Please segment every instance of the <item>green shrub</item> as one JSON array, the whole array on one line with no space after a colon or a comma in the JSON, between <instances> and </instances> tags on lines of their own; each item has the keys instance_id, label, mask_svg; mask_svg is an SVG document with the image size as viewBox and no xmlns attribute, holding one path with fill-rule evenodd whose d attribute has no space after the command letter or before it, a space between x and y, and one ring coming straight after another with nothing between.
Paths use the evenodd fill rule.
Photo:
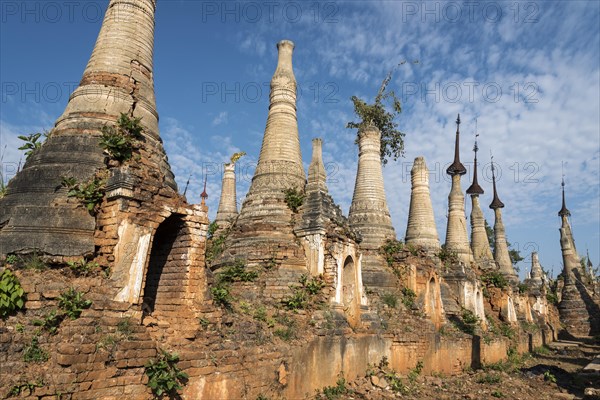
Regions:
<instances>
[{"instance_id":1,"label":"green shrub","mask_svg":"<svg viewBox=\"0 0 600 400\"><path fill-rule=\"evenodd\" d=\"M289 310L307 309L311 302L311 301L321 290L324 286L324 284L322 276L314 277L310 277L304 274L299 278L300 286L293 287L293 294L289 297L282 300L282 304Z\"/></svg>"},{"instance_id":2,"label":"green shrub","mask_svg":"<svg viewBox=\"0 0 600 400\"><path fill-rule=\"evenodd\" d=\"M383 255L386 260L387 264L391 267L400 253L401 253L405 245L400 241L393 239L388 239L385 243L380 249L380 253Z\"/></svg>"},{"instance_id":3,"label":"green shrub","mask_svg":"<svg viewBox=\"0 0 600 400\"><path fill-rule=\"evenodd\" d=\"M231 308L231 302L232 298L230 294L229 289L226 285L222 284L218 284L218 285L211 288L211 292L213 299L217 304L227 308Z\"/></svg>"},{"instance_id":4,"label":"green shrub","mask_svg":"<svg viewBox=\"0 0 600 400\"><path fill-rule=\"evenodd\" d=\"M396 308L398 304L398 298L395 293L391 293L387 292L389 293L384 293L381 297L382 302L386 305L391 308Z\"/></svg>"},{"instance_id":5,"label":"green shrub","mask_svg":"<svg viewBox=\"0 0 600 400\"><path fill-rule=\"evenodd\" d=\"M478 378L476 382L482 384L496 384L501 382L501 378L499 375L491 374L488 373Z\"/></svg>"},{"instance_id":6,"label":"green shrub","mask_svg":"<svg viewBox=\"0 0 600 400\"><path fill-rule=\"evenodd\" d=\"M558 297L555 293L551 292L548 292L546 295L547 302L551 304L558 304Z\"/></svg>"},{"instance_id":7,"label":"green shrub","mask_svg":"<svg viewBox=\"0 0 600 400\"><path fill-rule=\"evenodd\" d=\"M442 245L440 250L436 255L440 260L447 268L451 266L452 264L456 264L458 261L458 252L454 251L448 249L445 244L443 245Z\"/></svg>"},{"instance_id":8,"label":"green shrub","mask_svg":"<svg viewBox=\"0 0 600 400\"><path fill-rule=\"evenodd\" d=\"M213 239L213 237L215 233L218 229L219 227L216 221L214 221L210 223L207 231L207 238L208 240Z\"/></svg>"},{"instance_id":9,"label":"green shrub","mask_svg":"<svg viewBox=\"0 0 600 400\"><path fill-rule=\"evenodd\" d=\"M83 260L72 262L67 262L67 264L71 270L78 276L86 276L90 275L93 271L98 269L100 267L98 263L92 262L87 262L84 258Z\"/></svg>"},{"instance_id":10,"label":"green shrub","mask_svg":"<svg viewBox=\"0 0 600 400\"><path fill-rule=\"evenodd\" d=\"M283 193L285 194L285 201L287 205L292 211L292 212L297 213L299 208L303 203L305 196L303 192L298 190L295 188L284 189Z\"/></svg>"},{"instance_id":11,"label":"green shrub","mask_svg":"<svg viewBox=\"0 0 600 400\"><path fill-rule=\"evenodd\" d=\"M497 271L491 271L493 272L489 272L482 276L482 281L487 285L491 285L498 288L502 289L507 287L508 286L508 282L504 275L501 273Z\"/></svg>"},{"instance_id":12,"label":"green shrub","mask_svg":"<svg viewBox=\"0 0 600 400\"><path fill-rule=\"evenodd\" d=\"M61 185L68 189L67 196L77 198L86 208L90 214L95 214L104 197L105 187L105 181L96 176L85 182L78 182L74 177L63 178Z\"/></svg>"},{"instance_id":13,"label":"green shrub","mask_svg":"<svg viewBox=\"0 0 600 400\"><path fill-rule=\"evenodd\" d=\"M327 386L322 389L322 395L321 391L317 390L316 397L319 399L334 400L338 399L342 399L344 397L341 397L349 392L348 388L346 388L346 381L343 376L341 372L339 376L335 386Z\"/></svg>"},{"instance_id":14,"label":"green shrub","mask_svg":"<svg viewBox=\"0 0 600 400\"><path fill-rule=\"evenodd\" d=\"M161 397L164 395L175 396L178 390L182 389L188 380L188 375L180 370L177 365L179 358L176 353L170 353L161 349L157 358L147 362L145 366L145 372L149 379L147 384L156 396Z\"/></svg>"},{"instance_id":15,"label":"green shrub","mask_svg":"<svg viewBox=\"0 0 600 400\"><path fill-rule=\"evenodd\" d=\"M523 294L525 293L529 290L529 286L527 284L523 283L519 283L518 285L518 289L519 293Z\"/></svg>"},{"instance_id":16,"label":"green shrub","mask_svg":"<svg viewBox=\"0 0 600 400\"><path fill-rule=\"evenodd\" d=\"M11 254L6 257L6 264L11 265L16 265L19 261L19 257L13 254Z\"/></svg>"},{"instance_id":17,"label":"green shrub","mask_svg":"<svg viewBox=\"0 0 600 400\"><path fill-rule=\"evenodd\" d=\"M64 318L64 314L57 314L57 310L52 310L41 318L43 319L36 319L32 321L34 326L39 326L43 329L47 331L51 334L56 334L61 322Z\"/></svg>"},{"instance_id":18,"label":"green shrub","mask_svg":"<svg viewBox=\"0 0 600 400\"><path fill-rule=\"evenodd\" d=\"M471 335L474 335L480 320L471 310L466 309L462 309L461 315L460 322L457 327L462 331Z\"/></svg>"},{"instance_id":19,"label":"green shrub","mask_svg":"<svg viewBox=\"0 0 600 400\"><path fill-rule=\"evenodd\" d=\"M18 136L19 139L25 142L22 146L17 149L22 150L26 150L25 154L26 160L39 149L43 146L43 141L41 142L38 140L42 137L42 133L34 133L36 134L22 135Z\"/></svg>"},{"instance_id":20,"label":"green shrub","mask_svg":"<svg viewBox=\"0 0 600 400\"><path fill-rule=\"evenodd\" d=\"M66 291L61 293L58 299L58 304L59 308L63 310L67 316L71 319L77 319L81 314L83 310L90 307L92 303L90 300L85 300L82 292L77 291L73 288L71 288Z\"/></svg>"},{"instance_id":21,"label":"green shrub","mask_svg":"<svg viewBox=\"0 0 600 400\"><path fill-rule=\"evenodd\" d=\"M282 299L282 304L289 310L294 310L303 309L307 308L308 302L308 297L305 291L300 289L296 288L291 296L283 300Z\"/></svg>"},{"instance_id":22,"label":"green shrub","mask_svg":"<svg viewBox=\"0 0 600 400\"><path fill-rule=\"evenodd\" d=\"M322 276L314 277L310 277L304 273L300 278L300 282L302 286L309 295L315 295L319 293L324 286L324 282L323 281Z\"/></svg>"},{"instance_id":23,"label":"green shrub","mask_svg":"<svg viewBox=\"0 0 600 400\"><path fill-rule=\"evenodd\" d=\"M496 390L491 393L492 398L493 397L498 398L503 398L506 396L503 393L498 390Z\"/></svg>"},{"instance_id":24,"label":"green shrub","mask_svg":"<svg viewBox=\"0 0 600 400\"><path fill-rule=\"evenodd\" d=\"M402 289L402 302L407 308L411 308L415 305L416 293L411 289L406 287Z\"/></svg>"},{"instance_id":25,"label":"green shrub","mask_svg":"<svg viewBox=\"0 0 600 400\"><path fill-rule=\"evenodd\" d=\"M25 362L43 362L47 361L49 357L47 352L41 348L39 344L39 340L37 336L34 336L30 344L25 349L23 355Z\"/></svg>"},{"instance_id":26,"label":"green shrub","mask_svg":"<svg viewBox=\"0 0 600 400\"><path fill-rule=\"evenodd\" d=\"M11 314L17 310L23 308L26 298L25 293L18 279L9 269L5 269L0 276L0 318L4 318Z\"/></svg>"},{"instance_id":27,"label":"green shrub","mask_svg":"<svg viewBox=\"0 0 600 400\"><path fill-rule=\"evenodd\" d=\"M550 382L555 383L557 382L556 377L549 371L545 371L543 376L545 381L546 381Z\"/></svg>"},{"instance_id":28,"label":"green shrub","mask_svg":"<svg viewBox=\"0 0 600 400\"><path fill-rule=\"evenodd\" d=\"M217 273L217 282L223 283L242 282L248 282L255 281L259 274L255 271L249 271L246 266L242 260L236 260L236 262L232 265L224 267Z\"/></svg>"},{"instance_id":29,"label":"green shrub","mask_svg":"<svg viewBox=\"0 0 600 400\"><path fill-rule=\"evenodd\" d=\"M100 145L109 157L121 163L128 160L132 157L133 152L138 146L139 142L142 138L142 134L143 128L140 123L141 118L130 118L127 114L121 113L116 125L116 127L110 126L104 126L102 129L102 136L100 140Z\"/></svg>"},{"instance_id":30,"label":"green shrub","mask_svg":"<svg viewBox=\"0 0 600 400\"><path fill-rule=\"evenodd\" d=\"M45 386L43 380L39 380L35 382L27 382L14 385L10 390L7 397L15 397L20 395L27 390L29 396L32 395L36 388Z\"/></svg>"}]
</instances>

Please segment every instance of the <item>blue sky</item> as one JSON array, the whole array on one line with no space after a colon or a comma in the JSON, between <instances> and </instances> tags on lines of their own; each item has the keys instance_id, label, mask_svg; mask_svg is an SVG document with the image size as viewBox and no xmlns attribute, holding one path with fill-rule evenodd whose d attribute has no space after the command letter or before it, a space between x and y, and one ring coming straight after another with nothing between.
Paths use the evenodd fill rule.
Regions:
<instances>
[{"instance_id":1,"label":"blue sky","mask_svg":"<svg viewBox=\"0 0 600 400\"><path fill-rule=\"evenodd\" d=\"M386 166L384 172L388 201L399 240L403 238L406 227L410 190L410 168L415 157L424 155L431 173L431 193L440 239L445 238L447 198L451 183L444 169L452 161L456 113L462 114L461 159L470 169L476 118L479 135L480 183L486 192L481 198L487 221L493 224L493 214L487 207L491 199L490 150L499 169L498 190L505 207L503 214L509 240L525 255L537 249L542 265L558 274L562 264L558 231L559 225L561 162L565 163L568 205L579 253L589 250L594 266L600 262L600 9L596 1L455 2L415 1L242 2L158 0L154 72L161 133L173 169L182 191L190 173L192 177L187 199L197 202L205 174L208 178L210 217L216 212L220 190L220 164L241 149L249 154L238 165L238 202L240 206L248 188L260 148L268 108L268 84L276 64L276 42L285 38L295 42L294 69L299 84L298 121L304 162L309 163L312 137L324 138L324 160L327 165L330 190L346 214L351 201L357 160L355 132L344 127L354 118L350 95L372 99L386 73L400 62L418 60L418 65L408 62L398 68L390 85L403 101L403 112L397 123L406 135L406 157ZM21 157L17 135L51 128L65 106L84 69L93 48L108 1L0 1L0 149L4 150L3 172L8 179ZM530 257L520 264L522 272L529 269ZM469 174L463 178L463 191L468 187Z\"/></svg>"}]
</instances>

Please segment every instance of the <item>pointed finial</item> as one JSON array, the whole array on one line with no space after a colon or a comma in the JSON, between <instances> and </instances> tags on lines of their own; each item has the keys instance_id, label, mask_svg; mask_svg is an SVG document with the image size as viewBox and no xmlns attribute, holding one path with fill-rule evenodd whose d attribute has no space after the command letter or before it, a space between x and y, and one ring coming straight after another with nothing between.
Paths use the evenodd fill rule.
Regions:
<instances>
[{"instance_id":1,"label":"pointed finial","mask_svg":"<svg viewBox=\"0 0 600 400\"><path fill-rule=\"evenodd\" d=\"M489 206L490 208L496 210L494 209L503 208L505 204L501 202L498 196L497 192L495 175L495 171L493 159L493 156L490 150L491 161L491 165L493 180L493 200Z\"/></svg>"},{"instance_id":2,"label":"pointed finial","mask_svg":"<svg viewBox=\"0 0 600 400\"><path fill-rule=\"evenodd\" d=\"M467 189L466 193L472 195L479 195L484 193L484 191L478 183L477 174L477 153L478 151L477 138L479 135L476 130L474 148L473 146L474 155L474 159L473 180L472 185Z\"/></svg>"},{"instance_id":3,"label":"pointed finial","mask_svg":"<svg viewBox=\"0 0 600 400\"><path fill-rule=\"evenodd\" d=\"M208 197L208 195L206 191L207 180L207 176L205 176L204 189L202 193L201 194L202 201L201 204L204 205L205 205L206 200Z\"/></svg>"},{"instance_id":4,"label":"pointed finial","mask_svg":"<svg viewBox=\"0 0 600 400\"><path fill-rule=\"evenodd\" d=\"M565 193L565 183L564 176L565 178L564 169L564 161L562 164L562 179L561 183L562 195L562 207L558 214L560 217L565 216L569 216L571 215L570 211L566 208Z\"/></svg>"},{"instance_id":5,"label":"pointed finial","mask_svg":"<svg viewBox=\"0 0 600 400\"><path fill-rule=\"evenodd\" d=\"M452 164L447 168L446 173L452 176L457 175L463 175L467 172L465 166L460 162L459 147L459 137L460 133L459 128L461 122L460 119L460 114L458 114L456 122L457 126L456 136L455 141L455 151L454 160Z\"/></svg>"},{"instance_id":6,"label":"pointed finial","mask_svg":"<svg viewBox=\"0 0 600 400\"><path fill-rule=\"evenodd\" d=\"M184 188L183 196L186 196L187 191L190 183L190 181L192 174L190 174L186 183L185 190Z\"/></svg>"}]
</instances>

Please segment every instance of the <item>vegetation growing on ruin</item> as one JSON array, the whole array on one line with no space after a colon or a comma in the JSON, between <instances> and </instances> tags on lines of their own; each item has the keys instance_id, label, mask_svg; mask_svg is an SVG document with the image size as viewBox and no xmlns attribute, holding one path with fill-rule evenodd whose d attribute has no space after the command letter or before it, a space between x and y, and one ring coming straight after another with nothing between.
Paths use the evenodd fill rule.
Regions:
<instances>
[{"instance_id":1,"label":"vegetation growing on ruin","mask_svg":"<svg viewBox=\"0 0 600 400\"><path fill-rule=\"evenodd\" d=\"M152 391L154 395L160 398L166 395L175 397L179 389L180 391L187 382L189 377L187 373L181 371L177 365L179 358L178 353L170 353L162 349L156 358L148 361L145 366L145 373L149 379L147 385Z\"/></svg>"},{"instance_id":2,"label":"vegetation growing on ruin","mask_svg":"<svg viewBox=\"0 0 600 400\"><path fill-rule=\"evenodd\" d=\"M219 228L218 223L214 222L209 225L207 235L207 239L205 255L206 260L208 264L215 260L224 250L225 242L229 234L230 229L228 228L222 231L215 237L216 232Z\"/></svg>"},{"instance_id":3,"label":"vegetation growing on ruin","mask_svg":"<svg viewBox=\"0 0 600 400\"><path fill-rule=\"evenodd\" d=\"M297 213L299 208L301 207L304 201L305 196L303 192L295 188L289 188L282 191L285 195L285 201L287 205L292 211L292 212Z\"/></svg>"},{"instance_id":4,"label":"vegetation growing on ruin","mask_svg":"<svg viewBox=\"0 0 600 400\"><path fill-rule=\"evenodd\" d=\"M25 347L23 354L23 360L26 362L34 362L38 363L47 361L49 358L48 352L43 349L40 345L38 336L33 336L31 341L29 345Z\"/></svg>"},{"instance_id":5,"label":"vegetation growing on ruin","mask_svg":"<svg viewBox=\"0 0 600 400\"><path fill-rule=\"evenodd\" d=\"M105 191L105 180L98 176L95 176L91 179L84 182L79 182L73 177L63 178L61 185L68 190L67 196L77 198L86 208L91 215L95 215L98 210L99 206L103 199Z\"/></svg>"},{"instance_id":6,"label":"vegetation growing on ruin","mask_svg":"<svg viewBox=\"0 0 600 400\"><path fill-rule=\"evenodd\" d=\"M66 262L71 271L77 276L88 276L100 268L99 264L95 262L89 262L84 259L78 260L80 261Z\"/></svg>"},{"instance_id":7,"label":"vegetation growing on ruin","mask_svg":"<svg viewBox=\"0 0 600 400\"><path fill-rule=\"evenodd\" d=\"M300 286L292 286L293 294L282 301L282 304L289 310L307 309L315 301L315 297L319 294L324 286L323 276L311 277L304 274L299 279Z\"/></svg>"},{"instance_id":8,"label":"vegetation growing on ruin","mask_svg":"<svg viewBox=\"0 0 600 400\"><path fill-rule=\"evenodd\" d=\"M405 134L398 130L398 125L395 121L396 117L402 112L402 106L394 91L388 89L395 67L383 80L378 92L373 103L369 104L364 100L356 96L352 96L351 100L354 106L354 111L359 120L355 122L348 122L346 127L359 130L371 126L378 128L381 133L381 140L380 155L382 163L385 165L390 157L396 160L404 155L404 140ZM398 65L406 64L404 61Z\"/></svg>"},{"instance_id":9,"label":"vegetation growing on ruin","mask_svg":"<svg viewBox=\"0 0 600 400\"><path fill-rule=\"evenodd\" d=\"M117 121L116 126L111 126L105 125L102 129L102 135L100 141L100 145L108 156L112 159L122 163L128 160L132 157L133 151L138 148L142 137L143 128L141 124L141 118L134 118L122 112Z\"/></svg>"},{"instance_id":10,"label":"vegetation growing on ruin","mask_svg":"<svg viewBox=\"0 0 600 400\"><path fill-rule=\"evenodd\" d=\"M406 287L402 289L402 303L403 303L405 307L409 309L414 307L416 298L416 293L411 289Z\"/></svg>"},{"instance_id":11,"label":"vegetation growing on ruin","mask_svg":"<svg viewBox=\"0 0 600 400\"><path fill-rule=\"evenodd\" d=\"M61 293L58 299L58 305L61 310L64 311L65 315L71 319L75 319L79 318L83 310L90 307L92 303L92 301L85 299L83 293L74 289L75 288L71 288Z\"/></svg>"},{"instance_id":12,"label":"vegetation growing on ruin","mask_svg":"<svg viewBox=\"0 0 600 400\"><path fill-rule=\"evenodd\" d=\"M439 251L436 255L444 265L446 269L450 268L452 265L458 263L458 255L456 251L451 250L447 248L445 244L443 245L442 245Z\"/></svg>"},{"instance_id":13,"label":"vegetation growing on ruin","mask_svg":"<svg viewBox=\"0 0 600 400\"><path fill-rule=\"evenodd\" d=\"M5 150L6 148L6 144L3 149L0 149L0 199L1 199L6 196L7 192L7 187L5 183L4 175L3 174L4 165L3 163Z\"/></svg>"},{"instance_id":14,"label":"vegetation growing on ruin","mask_svg":"<svg viewBox=\"0 0 600 400\"><path fill-rule=\"evenodd\" d=\"M400 241L393 239L388 239L380 249L380 253L384 256L388 266L392 267L394 263L398 260L399 255L404 248L404 243Z\"/></svg>"},{"instance_id":15,"label":"vegetation growing on ruin","mask_svg":"<svg viewBox=\"0 0 600 400\"><path fill-rule=\"evenodd\" d=\"M45 331L51 334L56 334L61 323L64 318L65 314L58 312L54 309L43 315L41 319L35 319L31 322L34 326L38 326Z\"/></svg>"},{"instance_id":16,"label":"vegetation growing on ruin","mask_svg":"<svg viewBox=\"0 0 600 400\"><path fill-rule=\"evenodd\" d=\"M16 311L24 307L26 299L25 293L18 279L9 269L5 269L0 276L0 318L4 318L10 315Z\"/></svg>"},{"instance_id":17,"label":"vegetation growing on ruin","mask_svg":"<svg viewBox=\"0 0 600 400\"><path fill-rule=\"evenodd\" d=\"M24 150L26 159L27 159L32 155L39 149L41 148L44 142L43 140L39 141L42 137L43 133L33 133L35 134L21 135L17 137L25 143L17 149Z\"/></svg>"},{"instance_id":18,"label":"vegetation growing on ruin","mask_svg":"<svg viewBox=\"0 0 600 400\"><path fill-rule=\"evenodd\" d=\"M483 275L482 275L481 279L486 285L490 285L500 289L504 289L509 285L508 281L504 275L498 271L490 271Z\"/></svg>"}]
</instances>

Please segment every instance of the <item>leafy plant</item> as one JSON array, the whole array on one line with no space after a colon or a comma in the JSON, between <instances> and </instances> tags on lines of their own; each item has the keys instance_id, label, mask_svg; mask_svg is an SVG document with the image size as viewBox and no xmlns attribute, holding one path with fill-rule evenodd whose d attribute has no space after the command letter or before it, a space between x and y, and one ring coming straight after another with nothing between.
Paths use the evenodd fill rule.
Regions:
<instances>
[{"instance_id":1,"label":"leafy plant","mask_svg":"<svg viewBox=\"0 0 600 400\"><path fill-rule=\"evenodd\" d=\"M292 211L292 212L297 213L299 208L303 203L305 196L303 192L298 190L295 188L289 188L282 191L285 195L285 201L287 205Z\"/></svg>"},{"instance_id":2,"label":"leafy plant","mask_svg":"<svg viewBox=\"0 0 600 400\"><path fill-rule=\"evenodd\" d=\"M179 356L175 353L170 353L161 349L157 359L149 360L145 367L145 372L149 379L147 384L155 395L159 397L166 395L173 396L187 383L189 376L178 368L177 364L179 360Z\"/></svg>"},{"instance_id":3,"label":"leafy plant","mask_svg":"<svg viewBox=\"0 0 600 400\"><path fill-rule=\"evenodd\" d=\"M303 309L307 308L308 302L308 297L305 291L296 289L291 296L283 300L282 299L282 304L289 310L294 310Z\"/></svg>"},{"instance_id":4,"label":"leafy plant","mask_svg":"<svg viewBox=\"0 0 600 400\"><path fill-rule=\"evenodd\" d=\"M206 260L208 264L215 259L223 252L224 248L225 242L229 234L229 228L220 233L215 239L214 235L219 226L215 223L214 223L209 226L209 231L207 235L210 234L209 240L207 241L206 250Z\"/></svg>"},{"instance_id":5,"label":"leafy plant","mask_svg":"<svg viewBox=\"0 0 600 400\"><path fill-rule=\"evenodd\" d=\"M83 310L90 307L92 303L92 301L84 299L83 292L77 291L73 288L71 288L66 291L61 293L58 299L58 305L65 313L70 319L75 319L79 318Z\"/></svg>"},{"instance_id":6,"label":"leafy plant","mask_svg":"<svg viewBox=\"0 0 600 400\"><path fill-rule=\"evenodd\" d=\"M482 384L496 384L501 382L501 377L498 375L494 374L490 374L488 373L478 378L476 382Z\"/></svg>"},{"instance_id":7,"label":"leafy plant","mask_svg":"<svg viewBox=\"0 0 600 400\"><path fill-rule=\"evenodd\" d=\"M395 161L404 154L404 134L397 129L398 125L395 120L402 110L400 101L392 90L387 91L387 87L391 80L394 70L391 70L384 79L375 98L374 103L370 104L356 96L351 97L354 107L355 114L360 120L356 122L348 122L346 127L351 129L356 128L360 131L365 128L371 126L378 128L381 133L381 141L380 154L381 160L384 165L387 163L387 159L392 156ZM387 102L391 103L391 111L387 111L386 104Z\"/></svg>"},{"instance_id":8,"label":"leafy plant","mask_svg":"<svg viewBox=\"0 0 600 400\"><path fill-rule=\"evenodd\" d=\"M492 397L499 398L504 398L505 396L502 392L498 390L494 390L491 394Z\"/></svg>"},{"instance_id":9,"label":"leafy plant","mask_svg":"<svg viewBox=\"0 0 600 400\"><path fill-rule=\"evenodd\" d=\"M304 274L299 278L300 286L293 287L293 295L282 300L282 304L289 310L307 309L312 298L318 294L324 286L324 284L322 276L314 277L310 277Z\"/></svg>"},{"instance_id":10,"label":"leafy plant","mask_svg":"<svg viewBox=\"0 0 600 400\"><path fill-rule=\"evenodd\" d=\"M140 123L141 118L133 118L122 112L115 126L104 126L102 129L102 136L100 140L100 145L108 156L121 163L130 159L134 150L138 145L138 141L142 139L142 134L143 128Z\"/></svg>"},{"instance_id":11,"label":"leafy plant","mask_svg":"<svg viewBox=\"0 0 600 400\"><path fill-rule=\"evenodd\" d=\"M81 203L85 205L86 209L92 214L96 212L99 205L103 200L105 189L105 181L97 176L88 181L79 183L74 177L63 178L61 185L68 189L67 196L77 198Z\"/></svg>"},{"instance_id":12,"label":"leafy plant","mask_svg":"<svg viewBox=\"0 0 600 400\"><path fill-rule=\"evenodd\" d=\"M231 308L231 302L232 298L230 294L229 290L227 286L221 284L211 288L211 291L213 299L216 303L227 308Z\"/></svg>"},{"instance_id":13,"label":"leafy plant","mask_svg":"<svg viewBox=\"0 0 600 400\"><path fill-rule=\"evenodd\" d=\"M213 239L215 232L218 230L219 226L217 222L215 221L214 221L209 224L207 232L207 238L208 240Z\"/></svg>"},{"instance_id":14,"label":"leafy plant","mask_svg":"<svg viewBox=\"0 0 600 400\"><path fill-rule=\"evenodd\" d=\"M543 376L545 381L552 382L552 383L556 383L557 381L556 377L549 371L545 371Z\"/></svg>"},{"instance_id":15,"label":"leafy plant","mask_svg":"<svg viewBox=\"0 0 600 400\"><path fill-rule=\"evenodd\" d=\"M388 239L385 243L380 249L380 253L385 257L388 266L392 267L393 263L395 262L398 255L404 248L404 244L400 241L393 239Z\"/></svg>"},{"instance_id":16,"label":"leafy plant","mask_svg":"<svg viewBox=\"0 0 600 400\"><path fill-rule=\"evenodd\" d=\"M71 270L78 276L87 276L95 270L99 268L99 264L94 262L88 262L84 259L72 262L67 262L67 264Z\"/></svg>"},{"instance_id":17,"label":"leafy plant","mask_svg":"<svg viewBox=\"0 0 600 400\"><path fill-rule=\"evenodd\" d=\"M420 375L423 369L424 365L422 361L418 361L415 367L409 371L408 376L409 382L414 383L419 375Z\"/></svg>"},{"instance_id":18,"label":"leafy plant","mask_svg":"<svg viewBox=\"0 0 600 400\"><path fill-rule=\"evenodd\" d=\"M254 281L258 277L258 273L255 271L249 271L246 266L243 260L236 260L233 265L227 266L222 268L217 275L217 281L225 283L240 282L247 282Z\"/></svg>"},{"instance_id":19,"label":"leafy plant","mask_svg":"<svg viewBox=\"0 0 600 400\"><path fill-rule=\"evenodd\" d=\"M56 334L59 326L65 316L61 313L57 314L57 310L52 310L41 318L43 319L36 319L32 321L34 326L39 326L43 329L47 331L51 334Z\"/></svg>"},{"instance_id":20,"label":"leafy plant","mask_svg":"<svg viewBox=\"0 0 600 400\"><path fill-rule=\"evenodd\" d=\"M16 265L20 258L13 254L11 254L6 257L6 263L10 265Z\"/></svg>"},{"instance_id":21,"label":"leafy plant","mask_svg":"<svg viewBox=\"0 0 600 400\"><path fill-rule=\"evenodd\" d=\"M529 290L529 286L525 283L519 283L518 286L518 290L521 294L525 293Z\"/></svg>"},{"instance_id":22,"label":"leafy plant","mask_svg":"<svg viewBox=\"0 0 600 400\"><path fill-rule=\"evenodd\" d=\"M317 390L316 397L318 399L334 400L342 398L341 396L347 394L349 390L346 386L346 381L341 372L335 386L327 386L322 389L322 395L321 391Z\"/></svg>"},{"instance_id":23,"label":"leafy plant","mask_svg":"<svg viewBox=\"0 0 600 400\"><path fill-rule=\"evenodd\" d=\"M324 286L324 282L323 281L322 276L314 277L310 277L304 273L300 278L300 282L302 286L309 295L316 295L321 291Z\"/></svg>"},{"instance_id":24,"label":"leafy plant","mask_svg":"<svg viewBox=\"0 0 600 400\"><path fill-rule=\"evenodd\" d=\"M551 304L558 304L558 297L555 293L551 292L547 292L546 297L547 302Z\"/></svg>"},{"instance_id":25,"label":"leafy plant","mask_svg":"<svg viewBox=\"0 0 600 400\"><path fill-rule=\"evenodd\" d=\"M452 250L448 249L446 245L445 244L441 246L440 250L436 255L444 265L447 269L448 268L453 264L459 263L458 262L458 256L457 252Z\"/></svg>"},{"instance_id":26,"label":"leafy plant","mask_svg":"<svg viewBox=\"0 0 600 400\"><path fill-rule=\"evenodd\" d=\"M45 386L43 380L39 380L35 382L27 382L14 385L10 390L8 394L8 397L18 396L22 394L26 389L29 395L31 396L36 388Z\"/></svg>"},{"instance_id":27,"label":"leafy plant","mask_svg":"<svg viewBox=\"0 0 600 400\"><path fill-rule=\"evenodd\" d=\"M416 297L416 293L411 289L406 287L402 289L402 303L408 308L413 308Z\"/></svg>"},{"instance_id":28,"label":"leafy plant","mask_svg":"<svg viewBox=\"0 0 600 400\"><path fill-rule=\"evenodd\" d=\"M41 348L39 344L39 340L37 336L34 336L31 341L30 345L25 348L23 355L25 362L44 362L48 360L49 356L47 352Z\"/></svg>"},{"instance_id":29,"label":"leafy plant","mask_svg":"<svg viewBox=\"0 0 600 400\"><path fill-rule=\"evenodd\" d=\"M470 310L463 308L460 317L460 321L456 324L458 328L462 331L471 335L473 335L480 321L478 317Z\"/></svg>"},{"instance_id":30,"label":"leafy plant","mask_svg":"<svg viewBox=\"0 0 600 400\"><path fill-rule=\"evenodd\" d=\"M22 146L17 149L21 150L25 150L25 154L26 160L39 149L43 146L43 141L41 142L38 140L42 137L42 133L33 133L35 134L23 135L18 136L19 139L25 142Z\"/></svg>"},{"instance_id":31,"label":"leafy plant","mask_svg":"<svg viewBox=\"0 0 600 400\"><path fill-rule=\"evenodd\" d=\"M26 298L25 293L18 279L9 269L5 269L0 276L0 318L4 318L11 314L18 309L23 308Z\"/></svg>"},{"instance_id":32,"label":"leafy plant","mask_svg":"<svg viewBox=\"0 0 600 400\"><path fill-rule=\"evenodd\" d=\"M481 279L486 285L491 285L498 288L502 289L508 287L508 281L503 274L497 271L491 271L482 276Z\"/></svg>"},{"instance_id":33,"label":"leafy plant","mask_svg":"<svg viewBox=\"0 0 600 400\"><path fill-rule=\"evenodd\" d=\"M386 305L391 308L396 308L398 303L398 299L397 296L393 293L384 293L381 297L382 302Z\"/></svg>"}]
</instances>

